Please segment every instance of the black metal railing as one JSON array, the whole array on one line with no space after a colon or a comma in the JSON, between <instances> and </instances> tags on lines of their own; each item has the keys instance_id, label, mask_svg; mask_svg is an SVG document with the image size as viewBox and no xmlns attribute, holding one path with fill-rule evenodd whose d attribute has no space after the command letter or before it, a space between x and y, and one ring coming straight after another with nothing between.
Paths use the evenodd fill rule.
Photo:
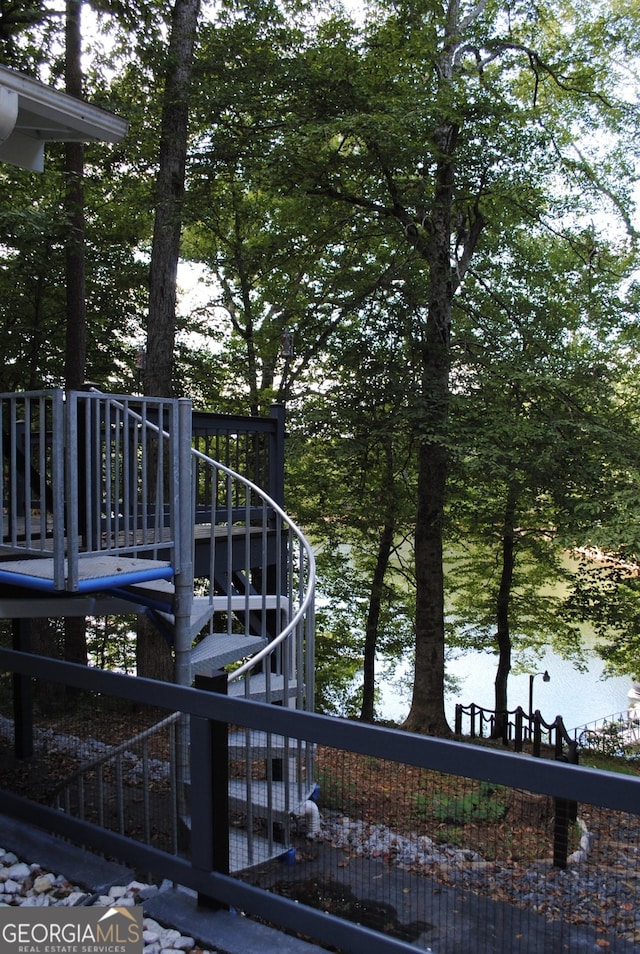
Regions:
<instances>
[{"instance_id":1,"label":"black metal railing","mask_svg":"<svg viewBox=\"0 0 640 954\"><path fill-rule=\"evenodd\" d=\"M191 889L215 904L231 907L344 951L416 951L407 934L391 932L401 913L428 897L429 911L420 910L416 919L423 947L440 946L455 910L455 923L475 918L474 953L513 951L511 934L501 940L485 931L498 897L501 911L509 904L509 924L517 936L544 938L534 950L551 953L586 936L607 945L625 942L635 931L635 909L628 873L640 861L640 779L462 742L426 737L188 688L105 672L3 648L0 652L0 672L12 674L15 686L48 681L73 691L63 717L73 719L82 692L100 700L129 700L131 718L140 721L144 706L179 712L191 723L189 757L194 768L189 839L181 856L143 842L138 832L113 830L44 804L53 786L40 771L29 776L40 785L42 802L35 801L37 792L16 790L24 774L16 772L12 752L3 754L0 811ZM235 811L226 792L227 772L215 769L223 739L243 730L256 731L319 749L321 827L300 834L295 865L276 862L233 877L227 873L214 828L228 810L225 826L232 831ZM8 725L28 735L29 719L23 691L20 712ZM49 733L41 755L36 749L31 765L50 754L55 741ZM365 926L373 909L384 916L376 930ZM119 719L104 719L105 745ZM52 757L50 771L59 782L62 760ZM228 773L232 782L235 756L230 745ZM558 853L558 829L564 830L565 848ZM137 789L131 780L131 803L135 804ZM164 794L147 783L155 799ZM575 824L571 809L579 805ZM619 864L622 845L626 864Z\"/></svg>"},{"instance_id":2,"label":"black metal railing","mask_svg":"<svg viewBox=\"0 0 640 954\"><path fill-rule=\"evenodd\" d=\"M567 756L569 761L575 761L576 741L568 732L561 716L557 715L551 723L546 722L538 709L532 714L527 713L522 707L498 712L472 703L466 707L458 703L455 708L455 733L458 737L467 735L473 739L481 739L485 738L501 740L504 744L512 746L515 752L522 752L525 744L530 744L533 756L540 757L543 745L552 746L556 758ZM465 724L465 717L468 722L468 732Z\"/></svg>"}]
</instances>

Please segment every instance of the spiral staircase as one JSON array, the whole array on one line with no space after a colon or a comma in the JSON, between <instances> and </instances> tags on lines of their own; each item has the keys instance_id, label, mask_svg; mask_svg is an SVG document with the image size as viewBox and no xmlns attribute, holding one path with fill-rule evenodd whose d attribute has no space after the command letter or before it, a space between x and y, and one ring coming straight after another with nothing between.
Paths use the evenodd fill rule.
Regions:
<instances>
[{"instance_id":1,"label":"spiral staircase","mask_svg":"<svg viewBox=\"0 0 640 954\"><path fill-rule=\"evenodd\" d=\"M210 456L210 445L196 434L190 401L105 394L95 390L72 392L51 390L0 395L0 432L2 468L3 532L0 547L0 618L17 619L145 613L172 647L176 683L190 686L196 678L224 672L227 694L308 710L313 710L315 565L311 546L277 502L246 476ZM237 844L231 848L230 870L238 870L287 851L293 819L302 814L315 790L312 751L299 742L254 732L229 732L229 757L246 768L244 776L230 780L229 798ZM179 790L176 804L183 826L189 828L190 776L188 746L183 745L177 760ZM257 762L265 766L264 781L253 780Z\"/></svg>"}]
</instances>

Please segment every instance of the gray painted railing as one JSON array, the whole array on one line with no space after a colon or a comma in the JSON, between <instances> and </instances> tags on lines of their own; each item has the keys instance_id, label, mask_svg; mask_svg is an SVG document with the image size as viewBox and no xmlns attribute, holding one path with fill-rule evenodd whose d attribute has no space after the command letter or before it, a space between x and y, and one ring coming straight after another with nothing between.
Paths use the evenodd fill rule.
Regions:
<instances>
[{"instance_id":1,"label":"gray painted railing","mask_svg":"<svg viewBox=\"0 0 640 954\"><path fill-rule=\"evenodd\" d=\"M176 657L176 681L190 685L192 641L214 614L225 614L228 631L242 618L247 635L258 630L269 639L257 658L246 662L231 679L246 678L242 693L272 701L294 700L298 707L313 709L314 681L313 649L315 569L313 552L303 534L277 502L252 481L192 446L190 401L135 397L54 390L0 395L0 491L4 512L0 555L12 558L52 558L51 586L54 592L76 593L80 587L81 566L85 569L83 587L113 591L121 587L117 571L101 570L94 579L86 579L87 569L102 558L125 557L141 560L140 577L150 574L149 561L157 561L156 577L172 578L176 592L172 607L156 606L159 625L170 609ZM280 452L271 437L269 468ZM196 610L194 615L194 575L198 577ZM31 578L28 585L38 587L38 579Z\"/></svg>"},{"instance_id":2,"label":"gray painted railing","mask_svg":"<svg viewBox=\"0 0 640 954\"><path fill-rule=\"evenodd\" d=\"M75 594L81 585L98 587L130 601L131 611L144 606L174 640L176 682L190 686L193 674L228 663L228 692L312 711L314 692L314 613L315 567L313 552L303 534L278 503L253 482L191 446L191 407L188 401L107 395L97 392L52 392L0 396L2 423L2 496L8 517L0 550L12 557L52 557L54 562L53 590ZM277 816L283 818L286 839L291 812L306 798L313 783L312 748L284 744L283 795L274 802L272 785L267 792L266 827L271 833ZM115 780L117 804L122 804L121 753L117 751L86 767L59 793L64 802L80 811L90 776L98 788L92 797L101 803L105 792L100 780L107 767ZM179 719L170 753L171 776L178 779L170 810L177 823L188 815L188 725ZM117 574L133 562L143 581L151 561L160 565L153 571L173 581L167 595L124 586ZM250 814L255 788L247 771L248 858L255 857ZM243 755L248 770L265 743L248 735ZM234 649L222 663L217 647L225 634L233 645L247 641L247 653ZM266 761L272 766L283 743L266 740ZM3 569L20 584L20 572L33 573L28 566L12 572L10 561ZM268 460L271 470L278 450L272 433ZM271 432L282 435L281 422L271 422ZM88 568L103 568L87 580ZM55 603L49 604L47 615L56 615ZM120 559L115 571L111 569L113 557Z\"/></svg>"}]
</instances>

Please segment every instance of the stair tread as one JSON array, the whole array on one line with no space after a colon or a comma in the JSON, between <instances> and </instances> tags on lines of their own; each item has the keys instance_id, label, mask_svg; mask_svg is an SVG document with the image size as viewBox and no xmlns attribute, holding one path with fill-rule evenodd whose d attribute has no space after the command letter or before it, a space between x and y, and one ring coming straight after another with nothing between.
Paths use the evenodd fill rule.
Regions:
<instances>
[{"instance_id":1,"label":"stair tread","mask_svg":"<svg viewBox=\"0 0 640 954\"><path fill-rule=\"evenodd\" d=\"M166 561L128 557L105 552L78 559L78 592L85 593L112 589L140 581L169 577L174 574L170 563ZM53 558L36 558L0 562L0 581L54 593L55 563ZM64 564L65 578L68 571L68 565L65 559Z\"/></svg>"},{"instance_id":2,"label":"stair tread","mask_svg":"<svg viewBox=\"0 0 640 954\"><path fill-rule=\"evenodd\" d=\"M273 594L249 593L251 594L223 594L194 596L193 603L192 619L201 618L206 622L217 612L257 612L278 610L287 620L290 614L289 602L285 595ZM121 588L124 592L123 594L140 600L142 604L150 606L168 618L172 617L175 591L173 581L166 579L160 579L156 581L144 581ZM194 632L200 632L201 627Z\"/></svg>"},{"instance_id":3,"label":"stair tread","mask_svg":"<svg viewBox=\"0 0 640 954\"><path fill-rule=\"evenodd\" d=\"M277 699L286 696L291 698L296 695L298 687L295 679L290 679L286 689L284 682L284 676L270 673L270 699ZM266 675L262 672L249 677L249 698L261 701L266 700ZM229 682L228 696L241 697L246 696L244 679Z\"/></svg>"},{"instance_id":4,"label":"stair tread","mask_svg":"<svg viewBox=\"0 0 640 954\"><path fill-rule=\"evenodd\" d=\"M241 610L247 607L251 609L259 608L263 605L268 609L275 609L279 607L284 611L288 609L288 599L285 594L269 593L253 593L243 594L222 594L195 596L194 601L211 603L218 611L222 611L229 606L235 610ZM173 581L168 579L162 579L155 581L143 581L139 583L132 584L127 588L135 593L139 591L170 598L174 596L175 589Z\"/></svg>"},{"instance_id":5,"label":"stair tread","mask_svg":"<svg viewBox=\"0 0 640 954\"><path fill-rule=\"evenodd\" d=\"M277 748L280 749L287 747L291 750L292 754L298 750L298 747L305 748L308 744L306 740L292 737L287 737L274 733L268 733L263 730L241 730L230 732L228 738L230 746L246 748L247 742L251 749L261 749L269 747L272 750Z\"/></svg>"},{"instance_id":6,"label":"stair tread","mask_svg":"<svg viewBox=\"0 0 640 954\"><path fill-rule=\"evenodd\" d=\"M250 850L246 834L231 828L229 832L229 869L232 874L281 857L289 851L288 846L269 842L266 838L254 835L252 839L252 850Z\"/></svg>"},{"instance_id":7,"label":"stair tread","mask_svg":"<svg viewBox=\"0 0 640 954\"><path fill-rule=\"evenodd\" d=\"M250 790L251 803L254 814L268 811L270 803L272 812L278 815L286 815L302 807L305 801L314 790L315 783L298 785L291 783L287 785L283 782L272 781L272 782L252 780ZM245 809L247 802L247 786L246 779L231 779L229 783L229 797L231 810Z\"/></svg>"},{"instance_id":8,"label":"stair tread","mask_svg":"<svg viewBox=\"0 0 640 954\"><path fill-rule=\"evenodd\" d=\"M268 641L264 637L241 634L219 634L213 633L205 636L191 651L191 661L193 673L204 675L212 669L217 669L251 655L265 646Z\"/></svg>"}]
</instances>

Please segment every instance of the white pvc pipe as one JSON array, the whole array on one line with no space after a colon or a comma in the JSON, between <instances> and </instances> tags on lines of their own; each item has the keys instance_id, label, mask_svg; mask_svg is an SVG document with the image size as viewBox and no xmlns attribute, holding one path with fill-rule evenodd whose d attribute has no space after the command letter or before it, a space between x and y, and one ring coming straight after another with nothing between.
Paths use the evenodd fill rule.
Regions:
<instances>
[{"instance_id":1,"label":"white pvc pipe","mask_svg":"<svg viewBox=\"0 0 640 954\"><path fill-rule=\"evenodd\" d=\"M307 837L312 837L317 834L320 828L320 814L317 804L311 800L307 800L305 803L305 809L306 831Z\"/></svg>"}]
</instances>

